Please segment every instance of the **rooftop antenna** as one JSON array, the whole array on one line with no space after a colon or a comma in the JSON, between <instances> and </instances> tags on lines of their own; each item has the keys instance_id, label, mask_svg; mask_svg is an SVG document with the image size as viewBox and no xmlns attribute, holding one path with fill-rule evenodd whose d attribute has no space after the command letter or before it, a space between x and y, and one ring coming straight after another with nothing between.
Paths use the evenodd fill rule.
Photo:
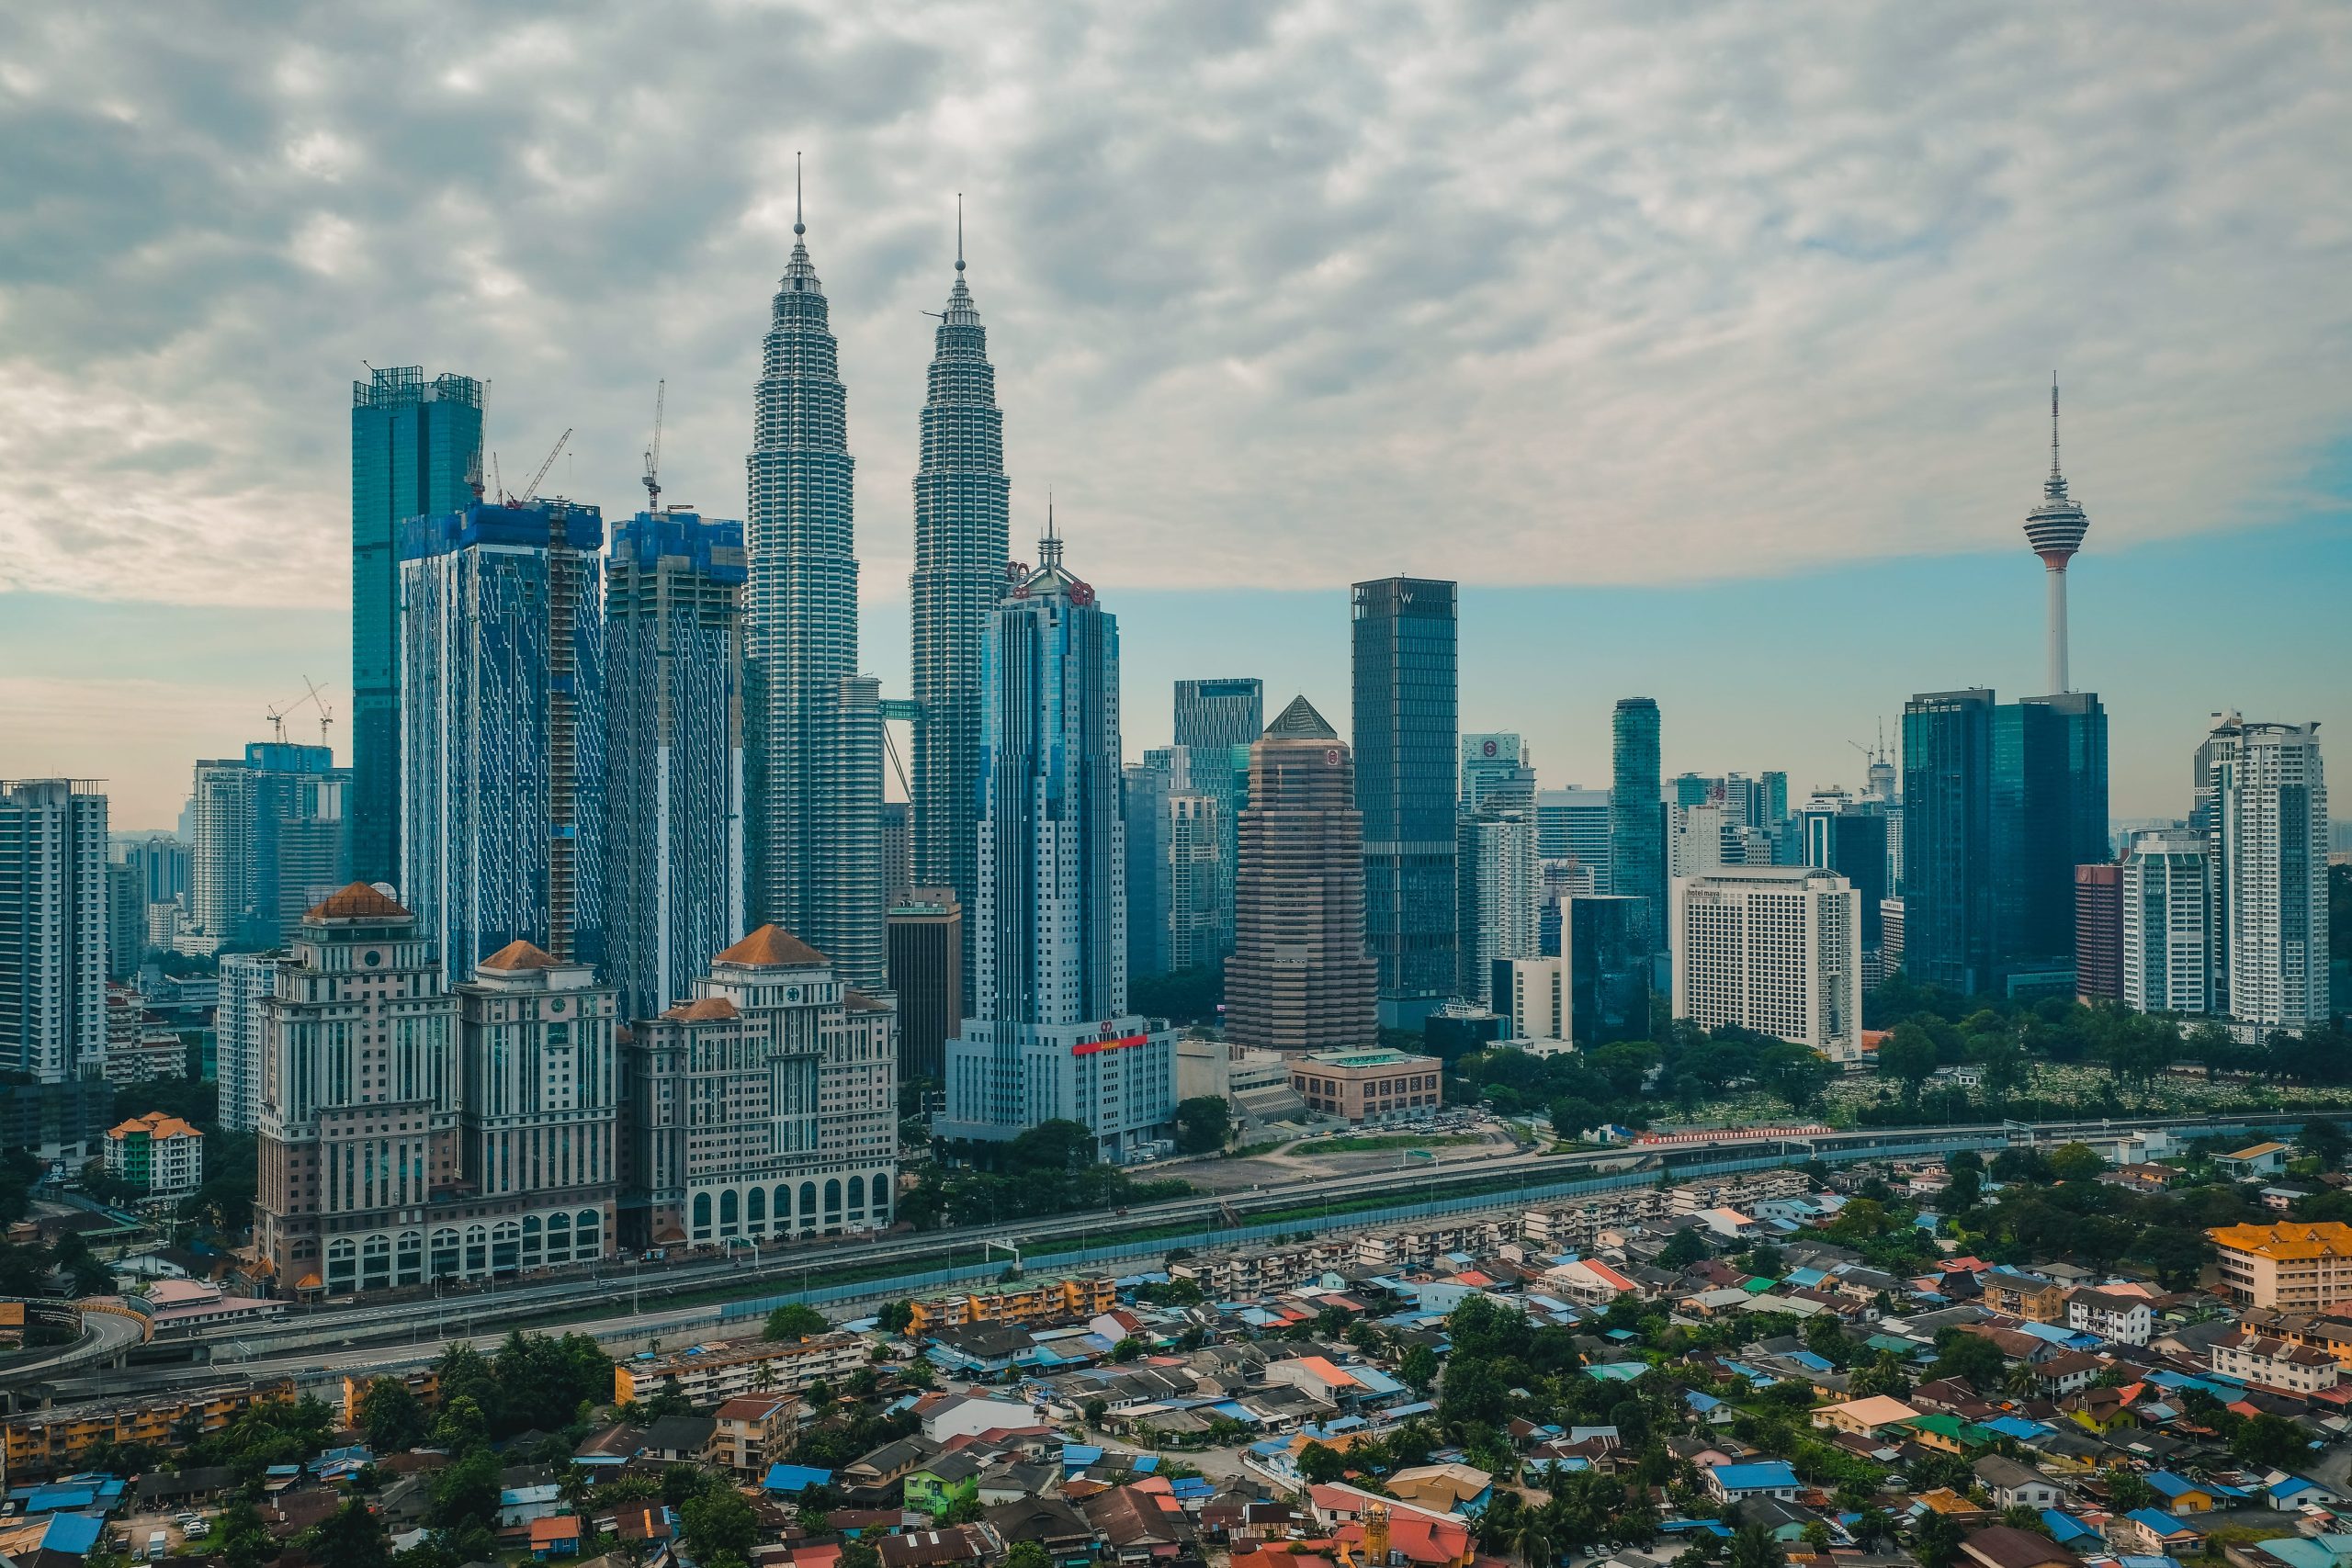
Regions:
<instances>
[{"instance_id":1,"label":"rooftop antenna","mask_svg":"<svg viewBox=\"0 0 2352 1568\"><path fill-rule=\"evenodd\" d=\"M796 221L793 230L797 237L805 234L805 223L803 215L802 190L801 153L796 150Z\"/></svg>"},{"instance_id":2,"label":"rooftop antenna","mask_svg":"<svg viewBox=\"0 0 2352 1568\"><path fill-rule=\"evenodd\" d=\"M666 397L666 377L657 383L657 404L651 443L645 452L642 482L648 493L648 513L658 513L661 490L658 480L658 473L662 425Z\"/></svg>"},{"instance_id":3,"label":"rooftop antenna","mask_svg":"<svg viewBox=\"0 0 2352 1568\"><path fill-rule=\"evenodd\" d=\"M2057 373L2053 368L2051 397L2052 417L2052 457L2051 477L2053 482L2061 479L2059 425L2059 385Z\"/></svg>"},{"instance_id":4,"label":"rooftop antenna","mask_svg":"<svg viewBox=\"0 0 2352 1568\"><path fill-rule=\"evenodd\" d=\"M959 190L957 194L956 240L956 269L960 275L966 268L964 251L963 232L962 194Z\"/></svg>"}]
</instances>

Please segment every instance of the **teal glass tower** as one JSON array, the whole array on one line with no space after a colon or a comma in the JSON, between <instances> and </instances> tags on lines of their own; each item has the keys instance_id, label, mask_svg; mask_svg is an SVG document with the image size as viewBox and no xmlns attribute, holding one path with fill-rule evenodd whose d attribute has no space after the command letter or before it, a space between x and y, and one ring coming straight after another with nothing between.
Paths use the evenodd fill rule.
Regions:
<instances>
[{"instance_id":1,"label":"teal glass tower","mask_svg":"<svg viewBox=\"0 0 2352 1568\"><path fill-rule=\"evenodd\" d=\"M372 368L370 380L354 383L352 418L352 692L351 875L359 881L393 882L400 871L399 526L408 517L455 513L476 496L469 486L479 474L483 413L482 383L467 377L445 373L427 382L420 367Z\"/></svg>"},{"instance_id":2,"label":"teal glass tower","mask_svg":"<svg viewBox=\"0 0 2352 1568\"><path fill-rule=\"evenodd\" d=\"M1653 953L1665 951L1667 937L1667 868L1664 807L1661 793L1661 719L1657 704L1650 697L1620 699L1613 711L1611 731L1612 770L1609 807L1611 894L1644 900L1631 918L1643 921L1644 937Z\"/></svg>"},{"instance_id":3,"label":"teal glass tower","mask_svg":"<svg viewBox=\"0 0 2352 1568\"><path fill-rule=\"evenodd\" d=\"M1398 577L1356 583L1352 590L1352 733L1358 807L1363 816L1366 942L1377 966L1382 1026L1419 1029L1430 1010L1455 993L1458 976L1456 780L1458 739L1457 589L1454 582Z\"/></svg>"},{"instance_id":4,"label":"teal glass tower","mask_svg":"<svg viewBox=\"0 0 2352 1568\"><path fill-rule=\"evenodd\" d=\"M1901 722L1905 813L1904 928L1903 967L1915 980L1971 995L1989 984L1993 953L1992 796L1995 694L1988 689L1918 694L1906 703Z\"/></svg>"}]
</instances>

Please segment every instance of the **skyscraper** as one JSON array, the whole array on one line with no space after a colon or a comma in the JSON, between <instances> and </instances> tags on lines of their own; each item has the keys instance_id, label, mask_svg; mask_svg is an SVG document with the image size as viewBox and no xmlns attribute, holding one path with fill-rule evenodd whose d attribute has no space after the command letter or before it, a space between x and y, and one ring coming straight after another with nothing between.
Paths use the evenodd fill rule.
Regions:
<instances>
[{"instance_id":1,"label":"skyscraper","mask_svg":"<svg viewBox=\"0 0 2352 1568\"><path fill-rule=\"evenodd\" d=\"M897 995L899 1016L899 1077L904 1081L922 1080L935 1088L944 1080L945 1043L959 1032L963 994L962 965L966 946L964 912L953 888L916 886L906 889L888 912L889 984Z\"/></svg>"},{"instance_id":2,"label":"skyscraper","mask_svg":"<svg viewBox=\"0 0 2352 1568\"><path fill-rule=\"evenodd\" d=\"M857 563L854 553L853 460L846 447L845 394L824 295L796 220L796 242L772 310L756 394L754 450L749 455L748 581L745 614L748 922L779 924L824 953L846 984L880 990L887 968L880 834L882 736L878 685L857 673Z\"/></svg>"},{"instance_id":3,"label":"skyscraper","mask_svg":"<svg viewBox=\"0 0 2352 1568\"><path fill-rule=\"evenodd\" d=\"M1492 803L1460 816L1457 822L1459 885L1457 904L1461 965L1457 994L1483 1005L1497 1006L1491 984L1496 964L1540 956L1539 920L1543 892L1532 812L1503 804Z\"/></svg>"},{"instance_id":4,"label":"skyscraper","mask_svg":"<svg viewBox=\"0 0 2352 1568\"><path fill-rule=\"evenodd\" d=\"M2087 529L2087 518L2082 507L2068 496L2067 484L2060 469L2058 384L2053 374L2051 393L2051 465L2041 500L2030 513L2024 526L2030 546L2045 565L2047 590L2047 687L2052 694L2069 693L2066 573L2070 560L2080 547Z\"/></svg>"},{"instance_id":5,"label":"skyscraper","mask_svg":"<svg viewBox=\"0 0 2352 1568\"><path fill-rule=\"evenodd\" d=\"M1352 590L1352 725L1358 806L1363 817L1366 941L1378 968L1383 1025L1417 1029L1430 1011L1454 993L1458 981L1456 802L1458 717L1456 584L1399 577L1355 583Z\"/></svg>"},{"instance_id":6,"label":"skyscraper","mask_svg":"<svg viewBox=\"0 0 2352 1568\"><path fill-rule=\"evenodd\" d=\"M2109 859L2106 714L2095 694L2077 693L2024 699L1996 706L1993 712L1991 802L1994 906L1993 959L1996 967L2038 965L2073 954L2073 867Z\"/></svg>"},{"instance_id":7,"label":"skyscraper","mask_svg":"<svg viewBox=\"0 0 2352 1568\"><path fill-rule=\"evenodd\" d=\"M1610 791L1570 787L1538 791L1535 799L1538 855L1544 860L1572 862L1589 874L1589 892L1607 894L1611 886Z\"/></svg>"},{"instance_id":8,"label":"skyscraper","mask_svg":"<svg viewBox=\"0 0 2352 1568\"><path fill-rule=\"evenodd\" d=\"M203 760L195 764L196 839L192 847L190 914L194 929L218 944L247 949L274 947L292 937L307 909L346 883L349 848L345 807L352 774L334 766L330 748L279 741L248 743L241 759Z\"/></svg>"},{"instance_id":9,"label":"skyscraper","mask_svg":"<svg viewBox=\"0 0 2352 1568\"><path fill-rule=\"evenodd\" d=\"M273 995L278 960L276 954L229 953L220 960L218 1000L215 1014L217 1116L221 1126L232 1131L253 1132L260 1125L264 1078L264 1011L266 999Z\"/></svg>"},{"instance_id":10,"label":"skyscraper","mask_svg":"<svg viewBox=\"0 0 2352 1568\"><path fill-rule=\"evenodd\" d=\"M1233 945L1233 826L1228 820L1227 750L1174 747L1154 749L1125 770L1129 976L1164 975L1219 964ZM1197 786L1193 773L1196 760L1208 762L1207 775Z\"/></svg>"},{"instance_id":11,"label":"skyscraper","mask_svg":"<svg viewBox=\"0 0 2352 1568\"><path fill-rule=\"evenodd\" d=\"M2120 1002L2123 996L2123 954L2122 867L2117 863L2080 864L2074 868L2076 998L2087 1004L2101 1001ZM2199 925L2201 931L2204 922L2201 911Z\"/></svg>"},{"instance_id":12,"label":"skyscraper","mask_svg":"<svg viewBox=\"0 0 2352 1568\"><path fill-rule=\"evenodd\" d=\"M1460 738L1460 807L1474 812L1490 804L1532 812L1535 793L1536 775L1521 736L1515 732L1469 733Z\"/></svg>"},{"instance_id":13,"label":"skyscraper","mask_svg":"<svg viewBox=\"0 0 2352 1568\"><path fill-rule=\"evenodd\" d=\"M967 905L976 893L976 817L982 726L984 651L1008 560L1008 482L1003 461L1002 423L982 324L966 281L959 212L956 276L937 328L921 418L918 468L913 479L915 565L910 578L914 772L911 789L912 883L950 889Z\"/></svg>"},{"instance_id":14,"label":"skyscraper","mask_svg":"<svg viewBox=\"0 0 2352 1568\"><path fill-rule=\"evenodd\" d=\"M474 964L519 938L571 963L604 959L606 734L600 515L594 507L550 499L510 506L474 502L457 513L411 519L401 530L402 895L423 924L445 974L471 975Z\"/></svg>"},{"instance_id":15,"label":"skyscraper","mask_svg":"<svg viewBox=\"0 0 2352 1568\"><path fill-rule=\"evenodd\" d=\"M92 781L39 779L0 782L0 1068L51 1085L97 1073L107 1053L107 799Z\"/></svg>"},{"instance_id":16,"label":"skyscraper","mask_svg":"<svg viewBox=\"0 0 2352 1568\"><path fill-rule=\"evenodd\" d=\"M426 383L420 367L372 368L369 381L354 383L352 419L352 622L353 760L350 818L352 874L363 882L391 881L400 874L401 799L399 528L410 517L456 512L471 497L469 481L480 473L484 396L481 382L446 373Z\"/></svg>"},{"instance_id":17,"label":"skyscraper","mask_svg":"<svg viewBox=\"0 0 2352 1568\"><path fill-rule=\"evenodd\" d=\"M2204 836L2192 831L2156 830L2137 833L2120 868L2120 1000L2135 1011L2201 1015L2210 1009L2207 860Z\"/></svg>"},{"instance_id":18,"label":"skyscraper","mask_svg":"<svg viewBox=\"0 0 2352 1568\"><path fill-rule=\"evenodd\" d=\"M2327 797L2316 724L2243 722L2234 756L2219 763L2220 874L2223 874L2230 1016L2258 1030L2300 1029L2324 1022L2328 1015L2326 847Z\"/></svg>"},{"instance_id":19,"label":"skyscraper","mask_svg":"<svg viewBox=\"0 0 2352 1568\"><path fill-rule=\"evenodd\" d=\"M1968 690L1916 695L1905 706L1902 720L1902 760L1905 831L1902 967L1913 979L1970 995L1990 985L1993 961L1992 800L1991 787L1994 694L1989 689Z\"/></svg>"},{"instance_id":20,"label":"skyscraper","mask_svg":"<svg viewBox=\"0 0 2352 1568\"><path fill-rule=\"evenodd\" d=\"M1067 570L1049 521L1037 568L1011 580L989 641L974 930L974 1014L946 1050L947 1117L935 1129L945 1139L1006 1140L1047 1119L1075 1120L1092 1131L1100 1157L1125 1160L1164 1134L1174 1114L1175 1056L1172 1032L1127 1011L1124 832L1122 825L1117 626L1089 585Z\"/></svg>"},{"instance_id":21,"label":"skyscraper","mask_svg":"<svg viewBox=\"0 0 2352 1568\"><path fill-rule=\"evenodd\" d=\"M1564 911L1563 953L1566 955L1573 1038L1585 1046L1650 1036L1654 965L1645 900L1627 896L1572 896Z\"/></svg>"},{"instance_id":22,"label":"skyscraper","mask_svg":"<svg viewBox=\"0 0 2352 1568\"><path fill-rule=\"evenodd\" d=\"M1262 682L1256 678L1181 679L1174 682L1173 744L1181 747L1226 750L1252 744L1263 730Z\"/></svg>"},{"instance_id":23,"label":"skyscraper","mask_svg":"<svg viewBox=\"0 0 2352 1568\"><path fill-rule=\"evenodd\" d=\"M1638 913L1654 953L1665 951L1668 939L1666 814L1661 793L1660 713L1654 698L1621 698L1612 716L1612 776L1610 793L1611 890L1617 896L1645 900Z\"/></svg>"},{"instance_id":24,"label":"skyscraper","mask_svg":"<svg viewBox=\"0 0 2352 1568\"><path fill-rule=\"evenodd\" d=\"M1860 932L1866 970L1871 967L1881 946L1881 904L1892 890L1888 882L1887 819L1883 802L1867 798L1856 799L1839 793L1815 796L1799 810L1802 864L1836 872L1846 878L1860 896Z\"/></svg>"},{"instance_id":25,"label":"skyscraper","mask_svg":"<svg viewBox=\"0 0 2352 1568\"><path fill-rule=\"evenodd\" d=\"M1843 876L1815 867L1731 867L1713 874L1678 878L1673 886L1672 942L1673 1015L1713 1028L1737 1027L1811 1048L1837 1062L1861 1060L1860 955L1858 895Z\"/></svg>"},{"instance_id":26,"label":"skyscraper","mask_svg":"<svg viewBox=\"0 0 2352 1568\"><path fill-rule=\"evenodd\" d=\"M1241 814L1236 897L1236 947L1227 969L1226 1036L1238 1044L1295 1052L1358 1048L1376 1041L1377 972L1364 944L1363 835L1350 753L1329 724L1302 695L1293 701L1250 748L1250 804Z\"/></svg>"},{"instance_id":27,"label":"skyscraper","mask_svg":"<svg viewBox=\"0 0 2352 1568\"><path fill-rule=\"evenodd\" d=\"M741 598L746 573L741 525L673 509L660 514L642 513L615 526L606 575L605 649L608 705L607 956L624 1018L651 1017L685 994L714 953L743 935L745 897Z\"/></svg>"}]
</instances>

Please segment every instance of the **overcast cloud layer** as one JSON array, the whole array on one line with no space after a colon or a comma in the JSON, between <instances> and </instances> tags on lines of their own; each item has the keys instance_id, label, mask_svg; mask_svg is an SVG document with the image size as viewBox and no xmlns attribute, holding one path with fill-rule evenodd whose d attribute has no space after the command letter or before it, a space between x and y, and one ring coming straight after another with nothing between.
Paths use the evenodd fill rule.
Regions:
<instances>
[{"instance_id":1,"label":"overcast cloud layer","mask_svg":"<svg viewBox=\"0 0 2352 1568\"><path fill-rule=\"evenodd\" d=\"M908 479L931 322L949 282L956 192L966 193L971 277L1000 369L1019 539L1055 489L1078 565L1102 582L1317 584L1405 569L1486 582L1651 582L1788 571L1842 557L2014 547L2043 462L2043 377L2066 378L2068 468L2094 521L2089 549L2324 510L2313 470L2352 428L2351 12L2335 6L1267 5L774 5L430 6L9 7L0 38L0 585L108 598L332 605L346 593L348 384L368 359L493 378L492 443L514 485L566 425L580 432L547 487L628 511L658 378L668 377L667 498L740 516L757 344L791 237L793 152L807 152L809 242L842 342L867 593L902 595L910 547Z\"/></svg>"}]
</instances>

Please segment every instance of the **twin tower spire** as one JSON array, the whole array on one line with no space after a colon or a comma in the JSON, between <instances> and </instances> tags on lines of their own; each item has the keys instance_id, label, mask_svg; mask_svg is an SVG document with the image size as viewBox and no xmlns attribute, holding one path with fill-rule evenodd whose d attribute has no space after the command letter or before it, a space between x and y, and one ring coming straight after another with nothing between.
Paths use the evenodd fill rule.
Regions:
<instances>
[{"instance_id":1,"label":"twin tower spire","mask_svg":"<svg viewBox=\"0 0 2352 1568\"><path fill-rule=\"evenodd\" d=\"M746 616L746 825L752 925L774 921L826 953L850 985L877 990L886 983L885 908L902 893L881 857L882 704L873 678L856 674L857 591L845 399L825 297L807 249L804 196L796 166L795 246L775 300L755 400L755 446L749 458ZM975 895L985 635L1002 591L1009 551L1009 487L986 333L967 281L959 197L954 280L934 333L913 479L911 848L915 885L952 887L968 907Z\"/></svg>"}]
</instances>

